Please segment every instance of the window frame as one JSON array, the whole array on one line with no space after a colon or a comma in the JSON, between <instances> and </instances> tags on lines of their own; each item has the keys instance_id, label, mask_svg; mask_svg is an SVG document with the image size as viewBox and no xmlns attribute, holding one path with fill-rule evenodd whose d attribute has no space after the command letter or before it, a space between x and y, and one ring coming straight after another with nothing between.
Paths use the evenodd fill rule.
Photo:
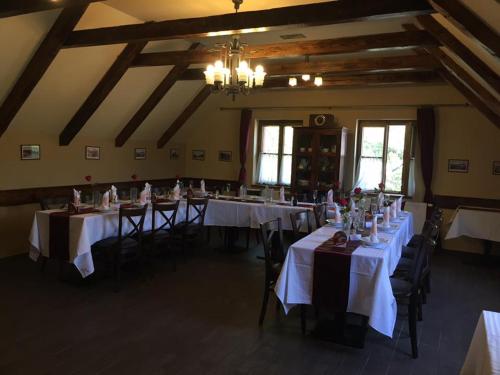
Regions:
<instances>
[{"instance_id":1,"label":"window frame","mask_svg":"<svg viewBox=\"0 0 500 375\"><path fill-rule=\"evenodd\" d=\"M285 133L284 129L286 126L297 127L303 127L303 121L299 120L257 120L257 136L256 153L255 162L257 167L255 170L256 172L254 176L254 186L262 186L266 185L271 186L283 186L289 188L291 187L291 183L288 185L281 184L280 181L282 165L282 161L284 153L284 139ZM278 158L277 180L277 184L271 185L262 183L257 179L260 173L259 166L259 160L262 153L262 140L263 128L266 126L279 126L279 135ZM293 159L293 149L291 154Z\"/></svg>"},{"instance_id":2,"label":"window frame","mask_svg":"<svg viewBox=\"0 0 500 375\"><path fill-rule=\"evenodd\" d=\"M403 159L402 184L401 191L385 191L388 193L392 193L408 195L410 161L414 159L415 137L416 120L358 120L357 127L356 154L356 176L359 171L362 147L363 132L363 128L370 127L384 127L384 140L382 160L382 179L378 182L383 182L385 185L386 173L387 155L388 149L389 127L392 125L406 125Z\"/></svg>"}]
</instances>

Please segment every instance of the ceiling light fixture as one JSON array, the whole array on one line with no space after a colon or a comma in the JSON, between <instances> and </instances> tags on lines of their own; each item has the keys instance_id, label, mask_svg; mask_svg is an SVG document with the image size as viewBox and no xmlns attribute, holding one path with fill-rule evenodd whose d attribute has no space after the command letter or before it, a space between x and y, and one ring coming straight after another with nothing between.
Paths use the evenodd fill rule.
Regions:
<instances>
[{"instance_id":1,"label":"ceiling light fixture","mask_svg":"<svg viewBox=\"0 0 500 375\"><path fill-rule=\"evenodd\" d=\"M322 86L323 82L323 78L320 76L316 76L314 80L314 85L318 86L316 87Z\"/></svg>"},{"instance_id":2,"label":"ceiling light fixture","mask_svg":"<svg viewBox=\"0 0 500 375\"><path fill-rule=\"evenodd\" d=\"M307 82L308 81L310 80L310 74L303 74L302 76L302 80Z\"/></svg>"},{"instance_id":3,"label":"ceiling light fixture","mask_svg":"<svg viewBox=\"0 0 500 375\"><path fill-rule=\"evenodd\" d=\"M224 92L228 95L232 95L234 101L237 94L241 94L248 95L253 87L259 87L263 86L266 73L262 65L256 65L255 71L251 69L249 60L244 60L244 48L246 44L241 43L238 34L232 40L222 44L216 44L216 50L220 52L221 56L213 65L208 65L205 73L206 84L211 87L212 92ZM243 0L232 0L237 13Z\"/></svg>"},{"instance_id":4,"label":"ceiling light fixture","mask_svg":"<svg viewBox=\"0 0 500 375\"><path fill-rule=\"evenodd\" d=\"M290 77L289 80L289 86L293 87L297 86L297 78L295 77Z\"/></svg>"}]
</instances>

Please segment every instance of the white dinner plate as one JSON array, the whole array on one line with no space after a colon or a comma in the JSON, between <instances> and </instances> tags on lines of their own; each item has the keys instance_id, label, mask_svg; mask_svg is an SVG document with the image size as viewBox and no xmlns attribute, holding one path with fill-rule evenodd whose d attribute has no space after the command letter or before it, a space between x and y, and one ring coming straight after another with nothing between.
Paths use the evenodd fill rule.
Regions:
<instances>
[{"instance_id":1,"label":"white dinner plate","mask_svg":"<svg viewBox=\"0 0 500 375\"><path fill-rule=\"evenodd\" d=\"M366 247L371 247L379 249L382 249L386 247L389 241L387 239L379 238L379 242L377 243L372 243L369 237L362 237L361 242L362 240L362 244Z\"/></svg>"},{"instance_id":2,"label":"white dinner plate","mask_svg":"<svg viewBox=\"0 0 500 375\"><path fill-rule=\"evenodd\" d=\"M341 228L343 227L343 223L336 223L335 220L331 219L327 219L326 221L329 226L332 226L336 228Z\"/></svg>"}]
</instances>

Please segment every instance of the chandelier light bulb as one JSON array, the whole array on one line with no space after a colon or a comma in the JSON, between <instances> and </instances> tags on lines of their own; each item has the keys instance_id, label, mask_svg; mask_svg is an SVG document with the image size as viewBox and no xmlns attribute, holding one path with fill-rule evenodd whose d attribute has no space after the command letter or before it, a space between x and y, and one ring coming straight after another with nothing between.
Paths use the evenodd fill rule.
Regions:
<instances>
[{"instance_id":1,"label":"chandelier light bulb","mask_svg":"<svg viewBox=\"0 0 500 375\"><path fill-rule=\"evenodd\" d=\"M214 66L210 64L211 65L208 65L206 70L204 73L206 79L206 83L209 85L214 85Z\"/></svg>"},{"instance_id":2,"label":"chandelier light bulb","mask_svg":"<svg viewBox=\"0 0 500 375\"><path fill-rule=\"evenodd\" d=\"M316 76L314 80L314 85L318 86L316 87L322 86L323 82L323 80L321 76Z\"/></svg>"},{"instance_id":3,"label":"chandelier light bulb","mask_svg":"<svg viewBox=\"0 0 500 375\"><path fill-rule=\"evenodd\" d=\"M302 80L307 82L308 81L310 80L310 75L308 74L303 74L302 76Z\"/></svg>"},{"instance_id":4,"label":"chandelier light bulb","mask_svg":"<svg viewBox=\"0 0 500 375\"><path fill-rule=\"evenodd\" d=\"M294 87L297 85L297 78L295 77L290 77L289 80L289 86Z\"/></svg>"},{"instance_id":5,"label":"chandelier light bulb","mask_svg":"<svg viewBox=\"0 0 500 375\"><path fill-rule=\"evenodd\" d=\"M264 80L267 73L264 71L264 67L261 65L257 65L256 67L254 77L255 75L255 86L263 86Z\"/></svg>"}]
</instances>

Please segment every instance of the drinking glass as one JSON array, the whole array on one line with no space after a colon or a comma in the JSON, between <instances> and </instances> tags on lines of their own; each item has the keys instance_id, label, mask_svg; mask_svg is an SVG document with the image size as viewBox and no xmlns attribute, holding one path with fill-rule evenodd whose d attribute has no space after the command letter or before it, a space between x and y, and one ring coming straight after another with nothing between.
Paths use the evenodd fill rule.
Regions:
<instances>
[{"instance_id":1,"label":"drinking glass","mask_svg":"<svg viewBox=\"0 0 500 375\"><path fill-rule=\"evenodd\" d=\"M132 187L130 190L130 199L132 203L136 203L137 201L138 193L138 189L136 187Z\"/></svg>"},{"instance_id":2,"label":"drinking glass","mask_svg":"<svg viewBox=\"0 0 500 375\"><path fill-rule=\"evenodd\" d=\"M317 203L317 198L318 192L317 190L313 190L313 199L314 203Z\"/></svg>"},{"instance_id":3,"label":"drinking glass","mask_svg":"<svg viewBox=\"0 0 500 375\"><path fill-rule=\"evenodd\" d=\"M93 206L96 208L100 206L102 197L99 191L98 190L94 190L96 191L93 191Z\"/></svg>"},{"instance_id":4,"label":"drinking glass","mask_svg":"<svg viewBox=\"0 0 500 375\"><path fill-rule=\"evenodd\" d=\"M219 197L219 190L216 190L215 193L215 198L218 199Z\"/></svg>"}]
</instances>

